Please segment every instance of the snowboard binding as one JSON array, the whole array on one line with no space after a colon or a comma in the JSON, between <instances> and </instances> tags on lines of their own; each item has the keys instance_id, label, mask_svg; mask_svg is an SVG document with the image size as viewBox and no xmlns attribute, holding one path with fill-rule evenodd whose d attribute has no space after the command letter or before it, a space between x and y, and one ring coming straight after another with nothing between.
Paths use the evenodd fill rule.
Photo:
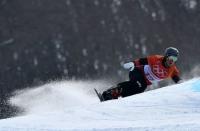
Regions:
<instances>
[{"instance_id":1,"label":"snowboard binding","mask_svg":"<svg viewBox=\"0 0 200 131\"><path fill-rule=\"evenodd\" d=\"M113 87L103 92L102 94L100 93L95 89L94 89L101 102L114 99L119 99L117 98L121 96L122 88L119 88L119 86L115 87Z\"/></svg>"}]
</instances>

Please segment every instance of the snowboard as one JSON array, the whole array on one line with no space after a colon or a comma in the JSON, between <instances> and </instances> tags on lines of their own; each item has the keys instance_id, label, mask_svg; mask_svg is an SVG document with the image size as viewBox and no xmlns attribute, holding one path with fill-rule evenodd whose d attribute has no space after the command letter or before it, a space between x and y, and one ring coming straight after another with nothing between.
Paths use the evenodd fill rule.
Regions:
<instances>
[{"instance_id":1,"label":"snowboard","mask_svg":"<svg viewBox=\"0 0 200 131\"><path fill-rule=\"evenodd\" d=\"M94 88L94 90L100 101L101 102L103 102L104 101L101 94Z\"/></svg>"}]
</instances>

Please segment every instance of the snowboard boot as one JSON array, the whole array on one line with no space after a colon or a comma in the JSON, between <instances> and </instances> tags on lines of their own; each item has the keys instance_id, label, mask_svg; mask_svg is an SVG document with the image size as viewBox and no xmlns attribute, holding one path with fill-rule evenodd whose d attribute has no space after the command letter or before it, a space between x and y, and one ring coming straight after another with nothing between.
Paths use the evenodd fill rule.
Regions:
<instances>
[{"instance_id":1,"label":"snowboard boot","mask_svg":"<svg viewBox=\"0 0 200 131\"><path fill-rule=\"evenodd\" d=\"M114 88L111 88L107 90L102 93L102 97L104 101L114 99L119 99L117 98L121 96L122 89L117 87Z\"/></svg>"}]
</instances>

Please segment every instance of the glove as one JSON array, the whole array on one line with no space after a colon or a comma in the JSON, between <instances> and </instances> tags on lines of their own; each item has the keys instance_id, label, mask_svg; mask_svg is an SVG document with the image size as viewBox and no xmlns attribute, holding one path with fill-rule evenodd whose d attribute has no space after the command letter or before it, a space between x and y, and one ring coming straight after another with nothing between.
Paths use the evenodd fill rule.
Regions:
<instances>
[{"instance_id":1,"label":"glove","mask_svg":"<svg viewBox=\"0 0 200 131\"><path fill-rule=\"evenodd\" d=\"M128 70L133 71L135 66L133 62L129 62L127 63L126 63L122 66L126 69L130 69Z\"/></svg>"}]
</instances>

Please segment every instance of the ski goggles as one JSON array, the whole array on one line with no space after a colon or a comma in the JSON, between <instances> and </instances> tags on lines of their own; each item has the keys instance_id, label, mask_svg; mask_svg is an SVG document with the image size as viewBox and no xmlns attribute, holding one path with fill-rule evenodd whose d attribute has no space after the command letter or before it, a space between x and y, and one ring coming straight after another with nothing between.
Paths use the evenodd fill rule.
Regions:
<instances>
[{"instance_id":1,"label":"ski goggles","mask_svg":"<svg viewBox=\"0 0 200 131\"><path fill-rule=\"evenodd\" d=\"M179 59L175 56L169 56L168 59L174 62L175 62Z\"/></svg>"},{"instance_id":2,"label":"ski goggles","mask_svg":"<svg viewBox=\"0 0 200 131\"><path fill-rule=\"evenodd\" d=\"M179 59L175 56L171 56L167 57L167 59L168 63L167 61L168 65L172 65Z\"/></svg>"}]
</instances>

